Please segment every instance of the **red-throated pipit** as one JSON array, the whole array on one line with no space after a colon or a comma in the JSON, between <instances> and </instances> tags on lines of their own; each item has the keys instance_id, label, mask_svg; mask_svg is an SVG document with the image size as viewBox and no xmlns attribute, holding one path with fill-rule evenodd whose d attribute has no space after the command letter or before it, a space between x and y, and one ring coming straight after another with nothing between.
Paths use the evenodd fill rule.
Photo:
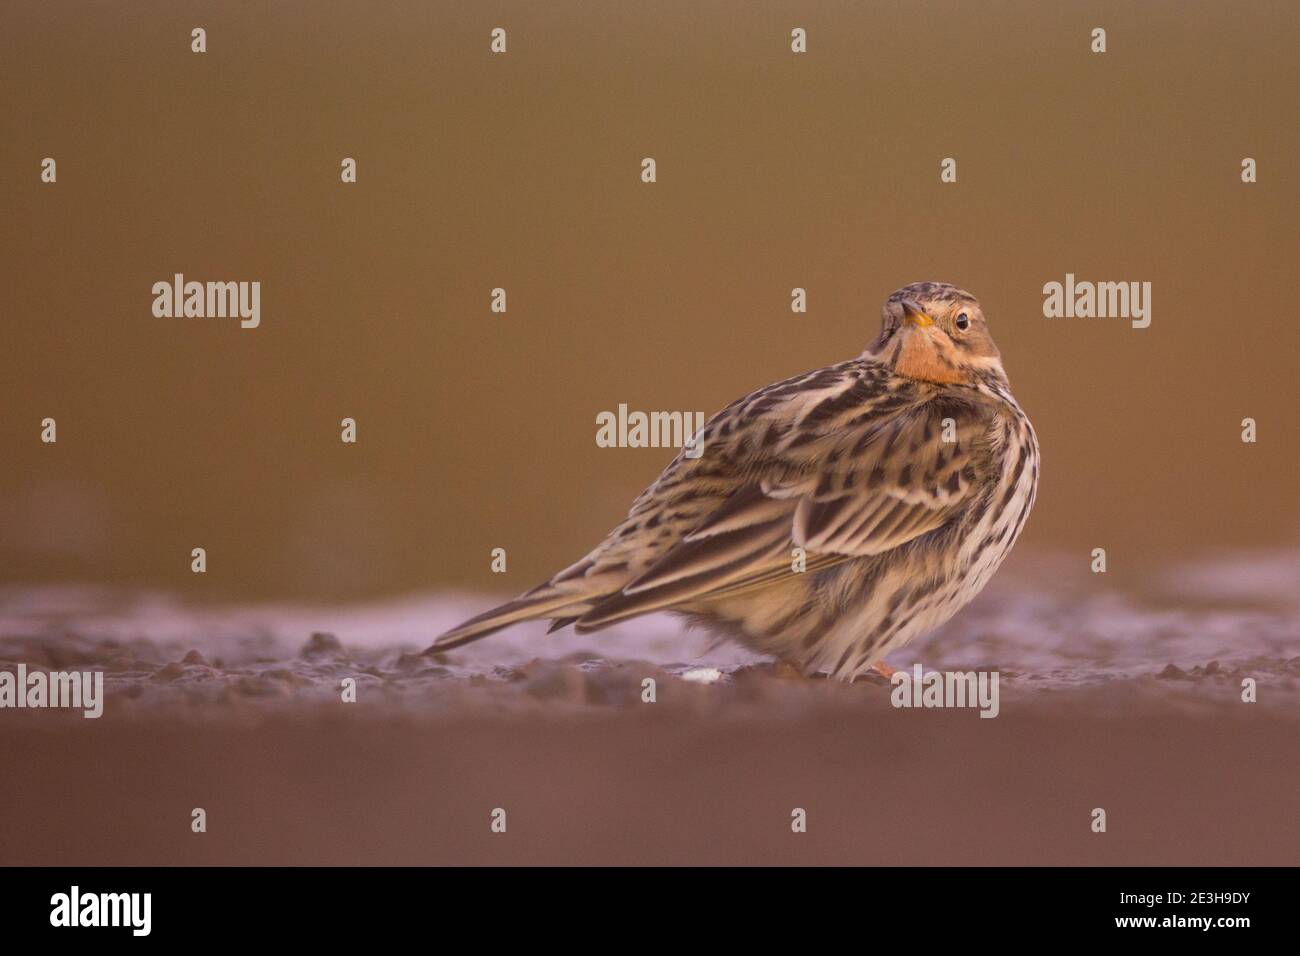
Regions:
<instances>
[{"instance_id":1,"label":"red-throated pipit","mask_svg":"<svg viewBox=\"0 0 1300 956\"><path fill-rule=\"evenodd\" d=\"M887 653L947 620L980 592L1015 543L1035 499L1040 460L1035 433L1013 396L979 302L951 285L926 282L906 286L886 299L881 332L860 357L760 388L714 415L696 438L700 457L681 453L634 502L627 516L590 553L536 588L441 635L429 651L450 649L525 619L551 618L553 630L573 623L581 633L651 611L672 610L806 673L851 678L875 667Z\"/></svg>"}]
</instances>

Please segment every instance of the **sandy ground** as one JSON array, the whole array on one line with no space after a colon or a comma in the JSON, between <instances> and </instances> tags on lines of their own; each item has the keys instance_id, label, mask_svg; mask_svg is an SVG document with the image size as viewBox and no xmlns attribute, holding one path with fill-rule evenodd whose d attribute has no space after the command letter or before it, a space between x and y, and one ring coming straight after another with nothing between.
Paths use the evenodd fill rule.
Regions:
<instances>
[{"instance_id":1,"label":"sandy ground","mask_svg":"<svg viewBox=\"0 0 1300 956\"><path fill-rule=\"evenodd\" d=\"M431 635L486 605L489 599L436 594L349 608L190 607L163 596L63 588L9 590L0 595L0 669L103 670L108 700L98 721L51 710L0 710L0 864L477 864L481 863L1300 864L1300 556L1291 551L1222 555L1179 566L1130 594L1044 558L1002 576L951 625L890 658L895 667L999 671L1000 714L984 720L974 710L898 710L881 678L846 684L784 677L770 662L685 630L670 616L651 617L582 638L528 624L432 660L419 654ZM189 830L194 807L207 811L207 833ZM1246 676L1258 682L1258 702L1240 700ZM807 811L807 833L791 832L793 809ZM506 833L489 829L494 808L506 810ZM1091 812L1107 812L1107 833L1092 833ZM342 702L340 684L357 681L357 702ZM646 677L656 679L656 702L641 700Z\"/></svg>"}]
</instances>

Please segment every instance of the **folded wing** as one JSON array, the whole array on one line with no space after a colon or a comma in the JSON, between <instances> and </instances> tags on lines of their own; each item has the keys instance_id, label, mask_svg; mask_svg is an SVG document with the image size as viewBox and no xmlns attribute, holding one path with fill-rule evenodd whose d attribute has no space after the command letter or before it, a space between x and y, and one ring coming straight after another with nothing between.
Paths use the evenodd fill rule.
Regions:
<instances>
[{"instance_id":1,"label":"folded wing","mask_svg":"<svg viewBox=\"0 0 1300 956\"><path fill-rule=\"evenodd\" d=\"M575 618L579 631L595 629L640 613L687 604L699 605L712 599L775 583L791 573L794 548L805 550L806 573L854 558L883 553L945 526L971 501L988 421L979 404L903 404L889 412L854 416L855 427L839 422L812 434L797 428L798 438L747 470L747 480L735 488L639 574Z\"/></svg>"}]
</instances>

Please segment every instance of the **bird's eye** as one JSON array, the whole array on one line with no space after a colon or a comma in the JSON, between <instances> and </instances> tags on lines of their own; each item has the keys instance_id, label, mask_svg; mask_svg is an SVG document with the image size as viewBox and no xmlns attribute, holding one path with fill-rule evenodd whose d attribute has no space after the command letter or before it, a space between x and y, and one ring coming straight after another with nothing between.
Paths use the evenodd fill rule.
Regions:
<instances>
[{"instance_id":1,"label":"bird's eye","mask_svg":"<svg viewBox=\"0 0 1300 956\"><path fill-rule=\"evenodd\" d=\"M956 317L955 324L958 329L964 331L968 329L970 325L970 321L967 313L963 312Z\"/></svg>"}]
</instances>

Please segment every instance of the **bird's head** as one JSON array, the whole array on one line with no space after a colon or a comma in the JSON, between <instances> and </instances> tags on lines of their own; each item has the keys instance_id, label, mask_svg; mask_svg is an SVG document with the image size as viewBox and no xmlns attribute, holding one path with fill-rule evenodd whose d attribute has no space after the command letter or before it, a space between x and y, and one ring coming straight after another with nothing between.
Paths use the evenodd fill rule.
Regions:
<instances>
[{"instance_id":1,"label":"bird's head","mask_svg":"<svg viewBox=\"0 0 1300 956\"><path fill-rule=\"evenodd\" d=\"M880 334L867 348L866 353L883 362L904 377L941 384L973 384L990 376L1006 381L999 351L992 338L979 302L974 296L952 285L933 282L917 282L901 288L890 295L882 308L882 326Z\"/></svg>"}]
</instances>

